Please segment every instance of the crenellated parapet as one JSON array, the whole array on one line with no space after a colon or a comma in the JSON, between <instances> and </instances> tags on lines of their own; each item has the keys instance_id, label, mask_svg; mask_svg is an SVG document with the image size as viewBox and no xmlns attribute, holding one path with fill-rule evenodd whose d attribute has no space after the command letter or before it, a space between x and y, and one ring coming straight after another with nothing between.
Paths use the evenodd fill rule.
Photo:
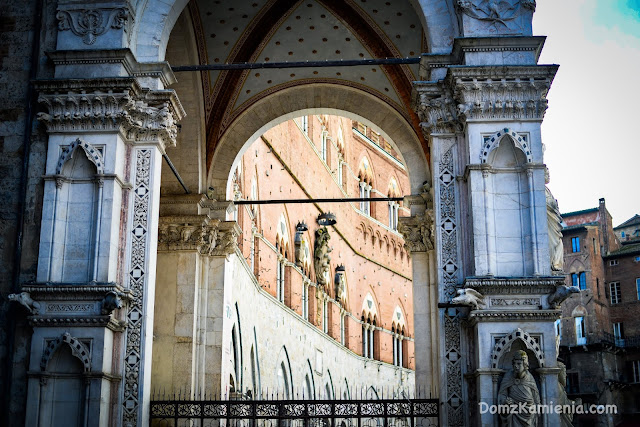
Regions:
<instances>
[{"instance_id":1,"label":"crenellated parapet","mask_svg":"<svg viewBox=\"0 0 640 427\"><path fill-rule=\"evenodd\" d=\"M175 146L178 131L177 122L186 114L174 90L151 90L143 89L134 78L121 77L79 80L75 79L62 79L40 80L35 85L39 93L38 102L47 110L38 114L38 119L45 124L49 133L70 133L119 132L126 140L140 142L152 142L159 141L164 148Z\"/></svg>"}]
</instances>

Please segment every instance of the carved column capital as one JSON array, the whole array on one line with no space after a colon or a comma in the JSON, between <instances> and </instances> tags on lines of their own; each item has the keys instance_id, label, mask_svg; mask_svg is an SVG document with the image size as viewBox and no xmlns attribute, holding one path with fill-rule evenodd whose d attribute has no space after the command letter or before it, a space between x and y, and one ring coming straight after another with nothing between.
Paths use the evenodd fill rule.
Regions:
<instances>
[{"instance_id":1,"label":"carved column capital","mask_svg":"<svg viewBox=\"0 0 640 427\"><path fill-rule=\"evenodd\" d=\"M171 216L159 217L158 250L173 251L196 251L202 255L209 256L224 256L234 253L237 247L237 240L241 232L240 228L234 220L225 222L202 215L185 215L183 216Z\"/></svg>"},{"instance_id":2,"label":"carved column capital","mask_svg":"<svg viewBox=\"0 0 640 427\"><path fill-rule=\"evenodd\" d=\"M404 247L411 253L416 252L424 252L434 249L434 238L435 234L434 225L434 211L428 208L424 214L408 217L399 217L398 230L402 235L405 241Z\"/></svg>"},{"instance_id":3,"label":"carved column capital","mask_svg":"<svg viewBox=\"0 0 640 427\"><path fill-rule=\"evenodd\" d=\"M542 121L548 105L546 96L557 70L557 66L533 66L478 67L452 68L448 70L445 86L450 88L456 103L459 118L464 121L500 121L521 120Z\"/></svg>"},{"instance_id":4,"label":"carved column capital","mask_svg":"<svg viewBox=\"0 0 640 427\"><path fill-rule=\"evenodd\" d=\"M434 133L454 133L462 131L462 125L458 118L458 113L455 101L452 96L452 92L445 86L439 83L419 83L415 85L414 100L414 107L420 120L420 124L426 137Z\"/></svg>"},{"instance_id":5,"label":"carved column capital","mask_svg":"<svg viewBox=\"0 0 640 427\"><path fill-rule=\"evenodd\" d=\"M64 133L99 132L112 131L121 133L125 139L135 142L159 142L163 147L175 146L178 131L177 122L186 114L174 90L143 90L134 78L100 78L87 80L65 79L41 80L35 84L39 93L38 102L47 110L38 114L38 119L45 124L49 132Z\"/></svg>"}]
</instances>

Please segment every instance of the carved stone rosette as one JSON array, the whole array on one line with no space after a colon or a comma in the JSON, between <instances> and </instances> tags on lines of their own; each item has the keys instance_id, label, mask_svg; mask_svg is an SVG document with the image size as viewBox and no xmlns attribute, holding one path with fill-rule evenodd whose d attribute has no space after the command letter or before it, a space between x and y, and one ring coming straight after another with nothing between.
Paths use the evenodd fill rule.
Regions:
<instances>
[{"instance_id":1,"label":"carved stone rosette","mask_svg":"<svg viewBox=\"0 0 640 427\"><path fill-rule=\"evenodd\" d=\"M415 252L424 252L434 249L434 210L428 209L425 214L408 217L399 217L398 230L403 236L405 242L404 246L410 253Z\"/></svg>"},{"instance_id":2,"label":"carved stone rosette","mask_svg":"<svg viewBox=\"0 0 640 427\"><path fill-rule=\"evenodd\" d=\"M36 88L39 93L38 102L47 110L38 114L38 119L45 124L49 132L66 133L115 131L121 133L125 139L133 141L160 141L166 148L175 146L178 129L177 122L186 114L174 90L143 90L134 78L103 78L101 79L71 80L61 79L37 81Z\"/></svg>"},{"instance_id":3,"label":"carved stone rosette","mask_svg":"<svg viewBox=\"0 0 640 427\"><path fill-rule=\"evenodd\" d=\"M234 253L237 247L237 240L241 231L238 225L234 221L222 222L217 219L212 219L206 216L194 215L190 216L174 216L160 217L159 223L158 246L158 251L165 251L178 250L183 251L194 250L205 256L225 256Z\"/></svg>"}]
</instances>

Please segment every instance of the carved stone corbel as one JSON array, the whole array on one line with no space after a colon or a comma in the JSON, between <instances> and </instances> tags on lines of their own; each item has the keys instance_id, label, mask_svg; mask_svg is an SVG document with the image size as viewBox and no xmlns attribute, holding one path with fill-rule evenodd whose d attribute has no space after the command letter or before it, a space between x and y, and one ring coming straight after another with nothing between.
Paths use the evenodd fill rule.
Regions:
<instances>
[{"instance_id":1,"label":"carved stone corbel","mask_svg":"<svg viewBox=\"0 0 640 427\"><path fill-rule=\"evenodd\" d=\"M404 247L411 253L416 252L424 252L434 249L434 240L435 236L434 223L434 213L432 209L427 209L424 214L408 217L399 217L398 230L402 235L405 241Z\"/></svg>"}]
</instances>

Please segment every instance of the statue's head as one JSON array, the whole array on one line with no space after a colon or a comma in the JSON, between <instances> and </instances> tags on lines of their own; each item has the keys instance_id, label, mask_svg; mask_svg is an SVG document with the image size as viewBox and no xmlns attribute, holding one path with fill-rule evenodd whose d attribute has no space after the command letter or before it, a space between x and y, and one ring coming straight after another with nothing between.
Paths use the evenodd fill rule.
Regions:
<instances>
[{"instance_id":1,"label":"statue's head","mask_svg":"<svg viewBox=\"0 0 640 427\"><path fill-rule=\"evenodd\" d=\"M529 365L528 356L526 352L522 350L518 350L515 354L513 358L512 363L514 374L519 376L529 369Z\"/></svg>"}]
</instances>

